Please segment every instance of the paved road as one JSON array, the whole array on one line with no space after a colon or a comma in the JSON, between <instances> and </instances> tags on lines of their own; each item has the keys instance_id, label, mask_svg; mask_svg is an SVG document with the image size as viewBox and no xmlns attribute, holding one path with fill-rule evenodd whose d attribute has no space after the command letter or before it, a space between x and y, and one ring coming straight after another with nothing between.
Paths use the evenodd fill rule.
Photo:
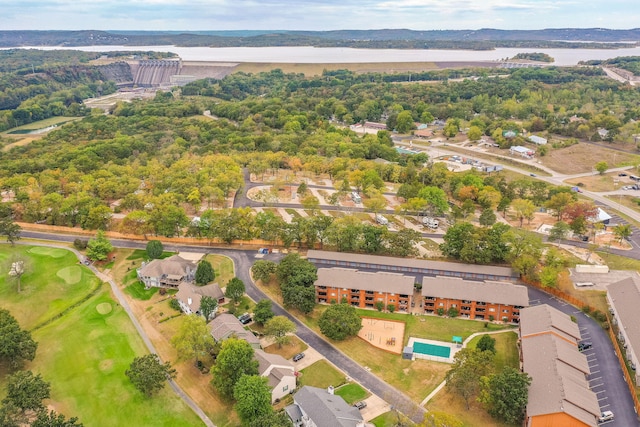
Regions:
<instances>
[{"instance_id":1,"label":"paved road","mask_svg":"<svg viewBox=\"0 0 640 427\"><path fill-rule=\"evenodd\" d=\"M118 302L124 309L150 353L157 354L155 347L133 313L126 299L120 289L112 279L98 270L92 265L88 266L99 279L109 284ZM216 427L215 425L202 410L179 386L176 382L171 379L169 381L170 386L177 395L197 414L206 426L211 427ZM84 261L85 257L73 248L48 243L44 244L33 242L17 242L15 243L40 246L57 247L70 250L75 253L80 262ZM69 240L63 239L54 239L58 241L73 241L74 237ZM26 231L21 234L25 235Z\"/></svg>"},{"instance_id":2,"label":"paved road","mask_svg":"<svg viewBox=\"0 0 640 427\"><path fill-rule=\"evenodd\" d=\"M411 418L417 423L422 421L425 411L400 391L381 380L334 347L290 314L275 302L272 303L275 315L282 315L287 317L297 325L297 335L349 376L371 391L390 403ZM236 270L235 275L245 283L247 295L256 301L263 299L269 299L269 297L256 287L249 274L256 252L252 250L215 249L205 246L178 245L166 244L165 249L169 251L200 251L219 254L227 256L233 260ZM57 241L72 242L77 236L26 231L22 231L22 237ZM112 239L111 243L117 247L137 249L142 249L146 248L146 242ZM264 258L275 260L280 256L276 254L271 254Z\"/></svg>"},{"instance_id":3,"label":"paved road","mask_svg":"<svg viewBox=\"0 0 640 427\"><path fill-rule=\"evenodd\" d=\"M585 351L591 374L588 378L591 389L596 393L601 410L611 410L615 416L615 420L600 425L615 427L631 427L640 425L625 379L607 332L603 330L596 321L573 306L536 288L529 287L530 305L548 304L569 315L575 316L583 339L593 342L593 348Z\"/></svg>"}]
</instances>

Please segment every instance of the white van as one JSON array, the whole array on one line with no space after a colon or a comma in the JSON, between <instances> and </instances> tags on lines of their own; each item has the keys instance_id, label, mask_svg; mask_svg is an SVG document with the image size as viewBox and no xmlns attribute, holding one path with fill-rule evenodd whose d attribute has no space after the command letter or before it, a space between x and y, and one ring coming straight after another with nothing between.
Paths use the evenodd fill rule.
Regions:
<instances>
[{"instance_id":1,"label":"white van","mask_svg":"<svg viewBox=\"0 0 640 427\"><path fill-rule=\"evenodd\" d=\"M357 191L356 193L355 191L351 193L351 197L354 203L361 203L361 198Z\"/></svg>"},{"instance_id":2,"label":"white van","mask_svg":"<svg viewBox=\"0 0 640 427\"><path fill-rule=\"evenodd\" d=\"M375 219L378 224L382 225L387 226L389 222L387 218L386 219L383 215L377 214L376 213Z\"/></svg>"},{"instance_id":3,"label":"white van","mask_svg":"<svg viewBox=\"0 0 640 427\"><path fill-rule=\"evenodd\" d=\"M423 220L423 225L432 229L437 229L439 226L439 220L431 217L424 217Z\"/></svg>"}]
</instances>

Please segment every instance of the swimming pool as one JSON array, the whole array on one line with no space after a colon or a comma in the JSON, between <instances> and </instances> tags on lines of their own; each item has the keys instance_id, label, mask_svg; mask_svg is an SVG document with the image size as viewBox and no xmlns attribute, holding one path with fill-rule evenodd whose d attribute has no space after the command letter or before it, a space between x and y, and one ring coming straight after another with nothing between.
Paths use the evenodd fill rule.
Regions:
<instances>
[{"instance_id":1,"label":"swimming pool","mask_svg":"<svg viewBox=\"0 0 640 427\"><path fill-rule=\"evenodd\" d=\"M418 342L413 342L413 349L414 353L424 354L426 355L447 358L449 358L451 354L451 348L448 346L442 346L433 344Z\"/></svg>"}]
</instances>

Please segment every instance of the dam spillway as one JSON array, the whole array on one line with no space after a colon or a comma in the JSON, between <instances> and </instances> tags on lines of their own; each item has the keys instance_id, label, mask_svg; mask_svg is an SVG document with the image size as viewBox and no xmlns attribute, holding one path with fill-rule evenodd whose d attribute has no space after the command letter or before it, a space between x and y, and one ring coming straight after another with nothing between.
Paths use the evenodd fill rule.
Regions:
<instances>
[{"instance_id":1,"label":"dam spillway","mask_svg":"<svg viewBox=\"0 0 640 427\"><path fill-rule=\"evenodd\" d=\"M156 87L169 84L172 76L180 74L181 64L181 60L140 60L129 62L134 85L140 87Z\"/></svg>"}]
</instances>

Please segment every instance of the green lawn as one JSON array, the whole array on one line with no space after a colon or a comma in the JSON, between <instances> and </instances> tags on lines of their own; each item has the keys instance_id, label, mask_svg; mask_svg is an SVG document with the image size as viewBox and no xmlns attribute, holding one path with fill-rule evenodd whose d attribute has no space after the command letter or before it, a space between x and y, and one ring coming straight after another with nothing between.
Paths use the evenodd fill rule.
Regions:
<instances>
[{"instance_id":1,"label":"green lawn","mask_svg":"<svg viewBox=\"0 0 640 427\"><path fill-rule=\"evenodd\" d=\"M217 282L221 288L225 287L230 280L235 276L234 265L232 260L226 256L213 254L208 254L203 258L208 261L209 261L214 269L215 275L214 282Z\"/></svg>"},{"instance_id":2,"label":"green lawn","mask_svg":"<svg viewBox=\"0 0 640 427\"><path fill-rule=\"evenodd\" d=\"M36 360L32 364L31 369L41 373L52 386L52 401L57 410L70 416L78 416L85 426L106 426L139 425L170 426L177 425L198 426L202 424L193 412L167 387L151 400L145 397L132 386L124 373L135 356L146 354L146 349L124 310L110 298L106 286L100 293L66 315L35 332L33 337L39 344Z\"/></svg>"},{"instance_id":3,"label":"green lawn","mask_svg":"<svg viewBox=\"0 0 640 427\"><path fill-rule=\"evenodd\" d=\"M72 121L81 119L80 117L76 118L72 117L65 117L62 116L58 117L53 117L46 119L38 121L33 122L22 126L9 129L1 134L12 134L13 132L28 131L43 129L53 125L60 125Z\"/></svg>"},{"instance_id":4,"label":"green lawn","mask_svg":"<svg viewBox=\"0 0 640 427\"><path fill-rule=\"evenodd\" d=\"M86 267L80 265L72 252L55 248L1 245L0 250L0 265L18 254L28 261L32 272L22 278L24 292L17 294L14 283L5 277L0 277L0 307L9 309L25 328L32 326L68 310L63 316L32 332L34 338L38 343L37 358L26 366L51 383L51 399L45 402L56 410L69 416L77 416L85 426L155 425L162 426L198 426L203 425L196 416L168 387L153 399L147 399L131 385L124 373L135 356L144 355L147 350L122 307L112 300L107 284L97 288L99 281ZM0 378L0 388L4 387L4 378Z\"/></svg>"},{"instance_id":5,"label":"green lawn","mask_svg":"<svg viewBox=\"0 0 640 427\"><path fill-rule=\"evenodd\" d=\"M21 282L22 291L18 294L16 280L5 274L0 275L0 308L8 309L17 320L23 328L30 329L60 313L87 295L98 285L99 281L88 268L80 264L72 252L64 249L17 245L13 247L6 245L0 245L0 265L3 270L10 268L4 266L19 258L26 261L27 271L22 277Z\"/></svg>"},{"instance_id":6,"label":"green lawn","mask_svg":"<svg viewBox=\"0 0 640 427\"><path fill-rule=\"evenodd\" d=\"M345 376L325 360L319 360L301 371L302 375L299 379L299 386L303 386L307 385L320 388L326 388L330 386L337 387L345 382Z\"/></svg>"},{"instance_id":7,"label":"green lawn","mask_svg":"<svg viewBox=\"0 0 640 427\"><path fill-rule=\"evenodd\" d=\"M354 404L355 402L360 401L368 397L369 393L358 384L354 383L350 383L342 386L335 390L335 394L340 396L350 405Z\"/></svg>"},{"instance_id":8,"label":"green lawn","mask_svg":"<svg viewBox=\"0 0 640 427\"><path fill-rule=\"evenodd\" d=\"M481 332L498 330L515 327L511 325L497 324L472 320L447 318L430 315L418 316L413 316L402 313L386 313L370 310L358 309L357 312L362 317L368 317L401 321L405 323L405 338L404 343L406 344L410 336L421 338L450 342L453 336L461 336L464 340L474 333Z\"/></svg>"},{"instance_id":9,"label":"green lawn","mask_svg":"<svg viewBox=\"0 0 640 427\"><path fill-rule=\"evenodd\" d=\"M496 340L496 354L494 359L496 370L500 371L503 367L508 366L518 369L519 367L519 357L517 343L517 333L513 332L504 332L506 333L494 334L490 336ZM478 342L482 336L477 336L469 342L468 347L471 348L476 348Z\"/></svg>"},{"instance_id":10,"label":"green lawn","mask_svg":"<svg viewBox=\"0 0 640 427\"><path fill-rule=\"evenodd\" d=\"M398 417L396 413L392 411L381 414L382 415L378 416L370 421L377 427L394 427L398 425ZM409 425L414 425L412 424L406 424Z\"/></svg>"}]
</instances>

